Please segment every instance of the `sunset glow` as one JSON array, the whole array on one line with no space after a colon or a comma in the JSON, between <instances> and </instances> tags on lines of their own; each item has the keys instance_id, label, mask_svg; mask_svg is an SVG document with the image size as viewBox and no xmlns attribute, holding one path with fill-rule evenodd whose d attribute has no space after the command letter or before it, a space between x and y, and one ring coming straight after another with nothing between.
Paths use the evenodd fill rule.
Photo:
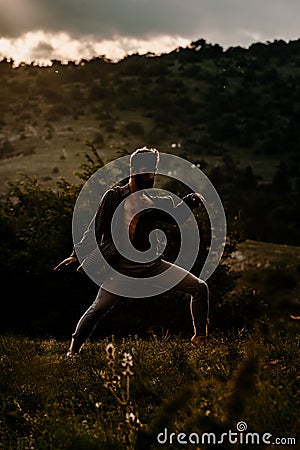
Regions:
<instances>
[{"instance_id":1,"label":"sunset glow","mask_svg":"<svg viewBox=\"0 0 300 450\"><path fill-rule=\"evenodd\" d=\"M63 62L89 59L102 55L113 61L118 60L131 53L143 54L150 52L157 54L167 53L179 47L185 47L193 41L202 39L211 44L218 44L225 49L237 46L247 47L256 42L264 42L276 40L294 40L299 38L299 25L300 3L293 0L272 0L245 2L230 0L215 2L208 0L191 0L187 2L175 2L171 0L145 0L141 1L131 0L8 0L0 0L0 59L7 58L13 60L17 67L21 62L48 65L55 59Z\"/></svg>"},{"instance_id":2,"label":"sunset glow","mask_svg":"<svg viewBox=\"0 0 300 450\"><path fill-rule=\"evenodd\" d=\"M0 39L0 59L5 57L13 60L16 66L23 62L29 64L33 62L40 65L47 65L51 64L51 60L56 59L65 63L69 61L73 61L78 62L82 59L90 59L96 56L103 55L114 61L121 59L127 54L136 53L144 54L148 52L152 52L158 54L171 51L175 48L188 45L190 41L181 37L161 36L154 37L147 39L141 39L117 36L113 39L97 42L91 37L86 37L79 40L73 39L66 33L60 33L54 34L41 31L27 33L18 38L13 39L3 38Z\"/></svg>"}]
</instances>

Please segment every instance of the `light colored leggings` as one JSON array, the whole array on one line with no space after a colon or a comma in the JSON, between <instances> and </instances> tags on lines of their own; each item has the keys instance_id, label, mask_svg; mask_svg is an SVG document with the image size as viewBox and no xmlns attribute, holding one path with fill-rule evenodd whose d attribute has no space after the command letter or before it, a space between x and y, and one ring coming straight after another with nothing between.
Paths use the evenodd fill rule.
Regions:
<instances>
[{"instance_id":1,"label":"light colored leggings","mask_svg":"<svg viewBox=\"0 0 300 450\"><path fill-rule=\"evenodd\" d=\"M209 291L206 283L181 267L172 264L160 258L149 264L141 264L122 261L116 268L121 273L130 277L141 277L146 278L158 275L172 267L172 277L176 277L182 280L174 286L175 290L191 295L190 308L194 329L195 335L205 336L209 313ZM95 300L80 319L72 336L78 344L82 345L89 336L90 336L100 320L122 297L111 292L116 279L107 279L100 287Z\"/></svg>"}]
</instances>

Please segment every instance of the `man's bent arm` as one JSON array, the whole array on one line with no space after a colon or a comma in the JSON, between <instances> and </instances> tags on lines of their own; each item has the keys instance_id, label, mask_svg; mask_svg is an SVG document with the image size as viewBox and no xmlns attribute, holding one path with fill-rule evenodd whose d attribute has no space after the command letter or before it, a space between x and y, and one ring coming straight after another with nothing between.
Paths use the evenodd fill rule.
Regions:
<instances>
[{"instance_id":1,"label":"man's bent arm","mask_svg":"<svg viewBox=\"0 0 300 450\"><path fill-rule=\"evenodd\" d=\"M176 218L177 218L179 224L183 223L192 215L192 210L197 208L200 205L201 201L198 195L192 193L185 196L179 204L175 206L174 202L171 196L158 197L155 202L158 207L156 210L155 216L158 221L160 221L173 224L177 223Z\"/></svg>"}]
</instances>

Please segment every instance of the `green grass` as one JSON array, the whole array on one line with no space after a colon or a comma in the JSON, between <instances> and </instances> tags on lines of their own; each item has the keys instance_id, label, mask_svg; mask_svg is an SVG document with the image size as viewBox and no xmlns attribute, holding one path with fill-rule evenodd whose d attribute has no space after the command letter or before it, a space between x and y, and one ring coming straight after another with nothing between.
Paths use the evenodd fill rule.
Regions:
<instances>
[{"instance_id":1,"label":"green grass","mask_svg":"<svg viewBox=\"0 0 300 450\"><path fill-rule=\"evenodd\" d=\"M112 449L201 448L194 445L158 445L156 435L166 427L172 432L219 432L230 428L236 431L236 423L241 420L247 422L249 431L283 437L295 437L298 423L296 382L300 372L297 366L298 344L294 330L284 333L272 330L263 338L260 334L212 336L206 350L200 351L191 346L188 340L166 334L159 337L153 334L147 341L137 336L113 341L116 356L107 358L106 350L108 340L87 343L78 357L68 359L65 354L69 342L52 340L34 340L24 337L4 336L0 338L1 353L0 368L0 379L1 391L0 448L16 450L27 449L67 450ZM133 375L123 375L127 364L121 364L125 352L133 356Z\"/></svg>"},{"instance_id":2,"label":"green grass","mask_svg":"<svg viewBox=\"0 0 300 450\"><path fill-rule=\"evenodd\" d=\"M240 291L245 287L253 289L258 292L262 292L266 301L273 306L285 303L288 307L284 314L288 313L298 315L299 307L300 286L299 279L300 255L300 248L296 246L263 242L248 239L240 244L238 250L232 254L229 261L231 269L240 273L240 277L237 281L235 291Z\"/></svg>"}]
</instances>

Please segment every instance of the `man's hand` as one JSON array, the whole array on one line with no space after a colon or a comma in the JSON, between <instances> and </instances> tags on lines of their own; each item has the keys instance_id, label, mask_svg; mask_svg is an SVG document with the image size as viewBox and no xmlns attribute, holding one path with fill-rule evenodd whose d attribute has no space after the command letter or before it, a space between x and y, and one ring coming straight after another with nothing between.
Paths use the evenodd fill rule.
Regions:
<instances>
[{"instance_id":1,"label":"man's hand","mask_svg":"<svg viewBox=\"0 0 300 450\"><path fill-rule=\"evenodd\" d=\"M75 256L71 256L65 259L56 266L53 270L58 271L62 269L63 267L68 266L73 263L77 262L77 258Z\"/></svg>"}]
</instances>

